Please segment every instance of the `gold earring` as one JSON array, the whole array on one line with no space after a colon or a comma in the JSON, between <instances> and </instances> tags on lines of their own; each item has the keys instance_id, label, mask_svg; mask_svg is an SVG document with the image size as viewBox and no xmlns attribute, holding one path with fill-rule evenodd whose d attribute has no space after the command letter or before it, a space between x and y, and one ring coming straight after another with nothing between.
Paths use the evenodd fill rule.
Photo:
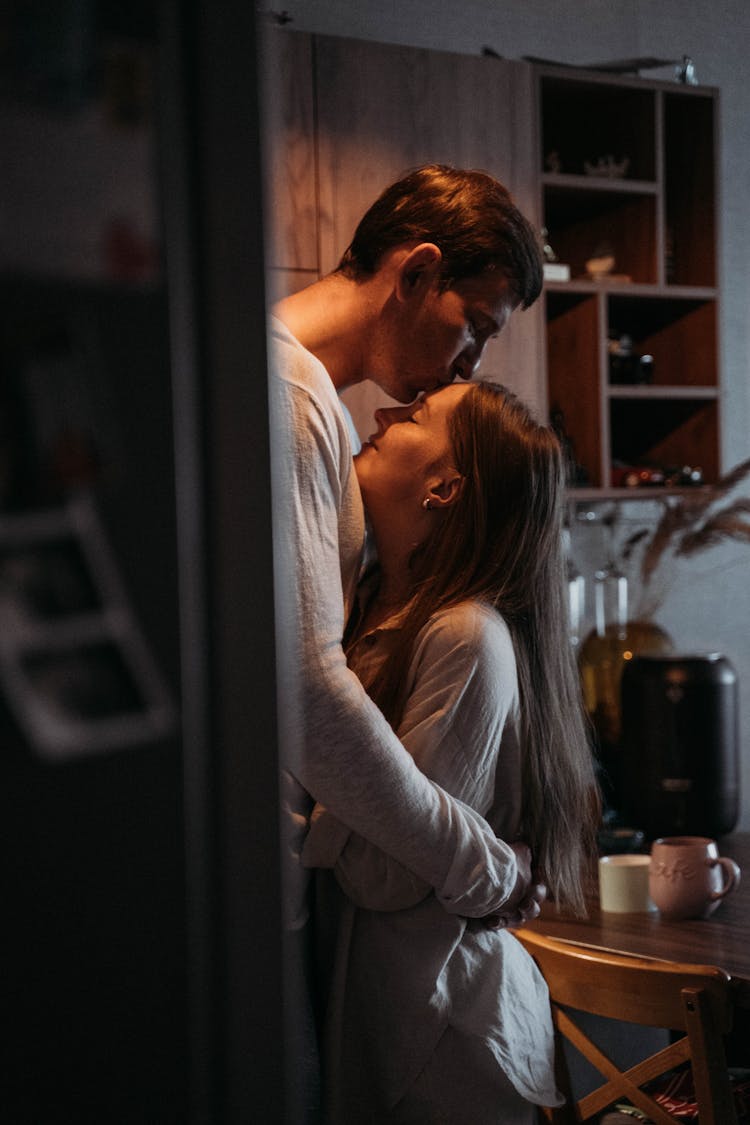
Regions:
<instances>
[{"instance_id":1,"label":"gold earring","mask_svg":"<svg viewBox=\"0 0 750 1125\"><path fill-rule=\"evenodd\" d=\"M423 500L422 507L425 511L431 509L431 500L428 496Z\"/></svg>"}]
</instances>

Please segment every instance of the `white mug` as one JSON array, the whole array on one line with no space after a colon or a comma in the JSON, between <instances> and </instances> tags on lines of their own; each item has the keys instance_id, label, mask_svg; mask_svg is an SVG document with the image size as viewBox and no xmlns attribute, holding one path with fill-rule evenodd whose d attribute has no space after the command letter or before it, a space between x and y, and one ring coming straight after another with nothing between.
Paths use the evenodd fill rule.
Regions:
<instances>
[{"instance_id":1,"label":"white mug","mask_svg":"<svg viewBox=\"0 0 750 1125\"><path fill-rule=\"evenodd\" d=\"M599 882L600 904L602 911L621 913L628 913L653 911L655 907L649 895L649 879L650 859L649 855L633 854L618 854L600 857L599 862Z\"/></svg>"}]
</instances>

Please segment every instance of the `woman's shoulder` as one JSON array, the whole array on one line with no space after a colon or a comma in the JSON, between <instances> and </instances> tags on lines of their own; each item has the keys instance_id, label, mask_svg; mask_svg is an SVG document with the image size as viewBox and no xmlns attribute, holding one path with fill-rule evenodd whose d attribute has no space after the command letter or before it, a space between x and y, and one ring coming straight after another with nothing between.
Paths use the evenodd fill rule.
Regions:
<instances>
[{"instance_id":1,"label":"woman's shoulder","mask_svg":"<svg viewBox=\"0 0 750 1125\"><path fill-rule=\"evenodd\" d=\"M446 646L460 646L479 654L484 653L492 659L513 658L513 643L509 629L501 614L488 602L478 599L470 599L440 610L433 614L422 630L421 639L438 642Z\"/></svg>"},{"instance_id":2,"label":"woman's shoulder","mask_svg":"<svg viewBox=\"0 0 750 1125\"><path fill-rule=\"evenodd\" d=\"M502 719L518 705L518 670L512 637L506 623L497 610L484 601L471 599L438 611L431 617L417 638L411 667L416 678L453 684L463 705L485 710L489 700L495 700L497 713Z\"/></svg>"},{"instance_id":3,"label":"woman's shoulder","mask_svg":"<svg viewBox=\"0 0 750 1125\"><path fill-rule=\"evenodd\" d=\"M428 622L426 628L438 627L444 630L454 630L460 632L475 632L510 639L510 634L507 624L499 611L487 601L477 598L472 598L436 611Z\"/></svg>"}]
</instances>

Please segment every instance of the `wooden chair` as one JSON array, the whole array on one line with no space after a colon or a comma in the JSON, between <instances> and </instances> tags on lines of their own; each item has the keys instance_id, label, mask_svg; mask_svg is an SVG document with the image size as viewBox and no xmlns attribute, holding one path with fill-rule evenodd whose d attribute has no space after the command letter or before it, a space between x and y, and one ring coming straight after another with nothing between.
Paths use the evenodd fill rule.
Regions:
<instances>
[{"instance_id":1,"label":"wooden chair","mask_svg":"<svg viewBox=\"0 0 750 1125\"><path fill-rule=\"evenodd\" d=\"M626 1101L642 1110L657 1125L674 1125L678 1120L640 1087L686 1061L691 1063L701 1125L736 1125L737 1120L727 1071L723 1037L731 1029L732 1011L729 976L720 968L629 957L551 939L526 928L514 932L536 962L548 985L557 1040L556 1062L558 1087L567 1100L563 1107L542 1110L545 1119L559 1125L597 1120L597 1115L617 1101ZM685 1033L682 1037L630 1069L621 1071L578 1026L569 1008L622 1021ZM562 1044L567 1038L606 1079L603 1085L577 1101L573 1094Z\"/></svg>"}]
</instances>

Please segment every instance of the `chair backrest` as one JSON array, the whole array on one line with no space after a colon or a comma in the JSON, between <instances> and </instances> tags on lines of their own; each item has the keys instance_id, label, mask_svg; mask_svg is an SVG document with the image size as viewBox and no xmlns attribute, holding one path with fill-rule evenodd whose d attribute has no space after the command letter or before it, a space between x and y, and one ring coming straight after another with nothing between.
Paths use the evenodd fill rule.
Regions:
<instances>
[{"instance_id":1,"label":"chair backrest","mask_svg":"<svg viewBox=\"0 0 750 1125\"><path fill-rule=\"evenodd\" d=\"M690 1061L701 1125L737 1125L726 1062L723 1037L731 1028L732 1006L729 976L720 968L629 957L545 937L529 928L514 932L536 962L548 985L557 1040L557 1082L566 1100L565 1106L544 1111L548 1120L558 1125L590 1121L616 1101L627 1101L642 1110L655 1125L675 1125L677 1119L640 1087L686 1061ZM569 1008L605 1017L685 1033L667 1047L623 1072L578 1026ZM563 1036L605 1077L603 1085L580 1099L574 1098L562 1045Z\"/></svg>"}]
</instances>

